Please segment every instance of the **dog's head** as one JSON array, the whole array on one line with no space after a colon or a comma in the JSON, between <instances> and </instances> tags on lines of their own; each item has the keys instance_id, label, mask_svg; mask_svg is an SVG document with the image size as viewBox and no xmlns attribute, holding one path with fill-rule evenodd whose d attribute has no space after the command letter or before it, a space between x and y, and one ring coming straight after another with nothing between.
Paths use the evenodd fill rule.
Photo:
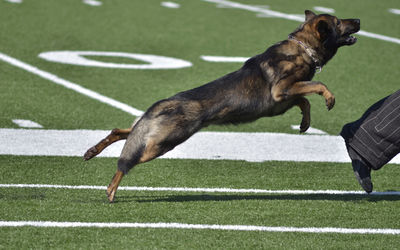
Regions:
<instances>
[{"instance_id":1,"label":"dog's head","mask_svg":"<svg viewBox=\"0 0 400 250\"><path fill-rule=\"evenodd\" d=\"M306 17L303 26L305 30L307 30L327 48L331 47L335 47L337 48L346 45L352 45L356 43L357 39L352 35L360 30L360 19L340 19L334 16L327 14L316 15L316 14L309 10L306 10L305 13Z\"/></svg>"}]
</instances>

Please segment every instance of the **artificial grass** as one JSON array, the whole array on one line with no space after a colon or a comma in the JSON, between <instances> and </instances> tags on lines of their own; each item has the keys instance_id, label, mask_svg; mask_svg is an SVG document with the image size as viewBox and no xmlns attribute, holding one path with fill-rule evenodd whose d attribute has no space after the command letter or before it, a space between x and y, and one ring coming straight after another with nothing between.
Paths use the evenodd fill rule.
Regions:
<instances>
[{"instance_id":1,"label":"artificial grass","mask_svg":"<svg viewBox=\"0 0 400 250\"><path fill-rule=\"evenodd\" d=\"M56 1L37 0L14 4L0 0L0 30L3 34L0 45L1 52L46 71L139 109L144 110L157 100L171 96L177 92L198 86L239 68L241 63L214 63L202 61L201 55L249 57L262 52L274 43L285 39L300 23L276 18L257 18L255 13L237 9L217 8L216 4L195 0L188 1L176 0L182 7L178 9L168 9L161 6L159 1L130 1L126 0L104 1L101 7L91 7L79 1ZM169 192L146 192L118 191L115 204L108 204L104 191L0 188L0 220L35 220L113 222L166 222L279 226L371 228L400 228L398 214L399 196L332 195L284 195ZM209 230L49 228L14 228L0 227L0 248L9 249L48 248L68 248L205 249L213 248L222 249L347 249L351 248L396 249L398 244L399 235L362 235L253 232L233 232ZM162 159L143 164L133 170L121 183L128 186L203 187L254 188L262 189L361 190L353 175L350 164L281 162L253 163L238 161L169 160ZM311 103L311 126L336 135L345 123L357 119L372 103L397 90L400 72L397 68L399 45L356 35L359 41L354 46L341 48L335 56L314 79L325 83L336 96L336 106L327 112L322 96L307 96ZM39 123L46 129L108 129L129 127L134 119L131 115L64 88L0 60L0 128L16 128L11 119L28 119ZM107 185L116 169L116 158L96 158L86 163L76 157L38 157L0 156L0 183L25 183L83 185ZM124 52L161 55L184 59L193 63L193 67L173 70L135 70L94 68L48 62L37 57L42 51L81 50ZM360 18L362 30L400 38L400 28L395 15L388 12L388 8L400 8L397 0L378 2L370 0L336 1L320 0L318 5L336 9L335 15L341 18ZM289 127L301 121L300 111L295 108L281 116L261 119L253 123L236 126L209 126L208 131L264 132L298 133ZM269 5L271 10L300 14L316 5L315 1L250 0L241 2L245 4ZM371 175L377 191L399 190L399 169L397 165L389 165ZM127 59L91 57L98 60L127 63ZM13 138L2 138L2 144Z\"/></svg>"},{"instance_id":2,"label":"artificial grass","mask_svg":"<svg viewBox=\"0 0 400 250\"><path fill-rule=\"evenodd\" d=\"M142 110L146 110L152 103L181 91L195 87L213 80L241 67L241 63L212 63L201 60L200 55L251 56L260 53L276 42L283 40L298 26L297 22L273 18L256 18L255 13L237 9L216 8L215 4L202 1L181 1L181 8L177 10L162 8L159 2L122 1L106 2L99 8L90 8L79 2L67 2L29 1L19 6L1 2L0 29L8 33L0 45L0 51L56 75ZM341 48L335 56L314 79L324 82L336 96L336 104L332 111L327 111L322 96L310 96L312 121L311 126L336 135L345 123L359 118L366 108L376 101L398 89L399 71L395 69L398 44L358 36L359 40L354 46ZM7 107L0 123L0 127L11 127L10 119L33 119L51 129L111 129L115 127L129 127L134 118L125 113L54 84L2 62L1 106ZM180 58L193 62L193 67L169 70L134 70L85 67L48 62L36 56L40 53L55 50L77 50L108 51L153 54ZM342 18L357 17L361 19L362 29L395 37L400 37L393 14L387 13L387 7L396 8L396 1L381 3L376 7L368 8L374 1L335 2L334 6L328 0L320 3L335 8L337 15ZM299 124L301 119L300 111L295 108L282 116L262 119L254 123L244 125L223 127L213 126L207 129L220 131L277 132L296 133L290 129L290 125ZM303 13L304 9L313 7L313 1L300 1L295 4L269 1L270 8L287 13ZM252 1L245 4L261 4L261 1ZM369 18L376 15L379 9L379 18Z\"/></svg>"},{"instance_id":3,"label":"artificial grass","mask_svg":"<svg viewBox=\"0 0 400 250\"><path fill-rule=\"evenodd\" d=\"M398 206L398 196L334 195L256 194L149 192L118 191L116 203L111 205L107 203L104 191L85 190L21 189L7 188L2 190L3 210L2 219L13 220L19 219L55 220L102 221L120 221L155 222L160 221L197 223L202 220L206 223L225 222L225 224L251 224L262 225L261 217L270 225L301 226L341 226L380 227L384 226L396 227L398 220L389 212ZM150 162L137 167L122 182L121 186L208 187L252 188L280 190L281 189L328 189L351 190L358 189L357 184L352 175L349 164L339 164L335 167L326 164L278 162L255 163L227 161L166 160L162 159ZM2 183L25 183L79 185L107 185L115 168L110 164L116 159L100 159L84 164L80 158L60 157L6 157L1 158ZM399 169L395 166L389 166L372 176L379 190L397 190L395 178ZM359 224L355 222L359 213L368 215L370 219ZM15 205L22 203L37 208L26 215L22 212L27 208ZM120 211L123 215L116 216ZM106 217L109 212L112 217ZM133 207L134 213L129 212Z\"/></svg>"},{"instance_id":4,"label":"artificial grass","mask_svg":"<svg viewBox=\"0 0 400 250\"><path fill-rule=\"evenodd\" d=\"M0 247L10 249L46 248L59 249L162 249L360 249L364 248L379 249L396 249L398 244L398 236L386 235L360 235L326 234L282 233L248 232L238 232L211 230L178 230L156 229L96 229L76 228L60 229L32 228L24 227L11 230L4 228L0 228L0 232L3 236L0 240Z\"/></svg>"},{"instance_id":5,"label":"artificial grass","mask_svg":"<svg viewBox=\"0 0 400 250\"><path fill-rule=\"evenodd\" d=\"M104 190L82 190L19 188L1 188L0 201L0 221L65 221L88 222L171 222L195 224L245 225L311 227L378 228L399 228L399 219L395 211L399 205L399 196L382 196L319 194L255 194L131 191L118 191L115 204L108 204ZM142 229L97 229L89 228L62 229L26 228L0 228L3 236L1 246L6 248L19 246L24 247L85 248L128 248L134 244L135 248L250 248L291 248L322 247L330 242L332 248L372 246L392 248L399 236L285 233L247 232L229 232L214 230ZM351 170L350 164L335 164L276 162L253 163L237 161L219 161L173 160L160 159L140 165L124 178L121 186L208 187L278 189L309 189L313 190L326 189L355 190L359 189ZM80 185L107 185L115 169L116 158L96 158L86 163L77 157L32 157L0 156L1 183L26 183ZM400 170L396 165L390 165L373 174L373 180L380 191L399 189L396 176Z\"/></svg>"}]
</instances>

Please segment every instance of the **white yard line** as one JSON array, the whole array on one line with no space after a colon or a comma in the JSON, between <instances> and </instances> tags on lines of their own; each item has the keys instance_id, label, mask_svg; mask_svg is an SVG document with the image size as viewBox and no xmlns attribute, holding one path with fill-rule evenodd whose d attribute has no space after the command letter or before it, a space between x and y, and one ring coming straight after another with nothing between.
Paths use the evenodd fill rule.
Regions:
<instances>
[{"instance_id":1,"label":"white yard line","mask_svg":"<svg viewBox=\"0 0 400 250\"><path fill-rule=\"evenodd\" d=\"M216 132L198 132L171 151L164 155L163 158L187 159L217 159L242 160L258 162L275 160L282 161L350 162L342 137L336 136L307 135L272 133ZM79 156L83 156L87 149L93 146L111 132L105 130L56 130L34 129L0 129L0 155ZM119 157L125 141L119 141L106 148L98 157Z\"/></svg>"},{"instance_id":2,"label":"white yard line","mask_svg":"<svg viewBox=\"0 0 400 250\"><path fill-rule=\"evenodd\" d=\"M267 9L256 6L244 4L236 2L223 0L202 0L204 1L218 4L219 6L223 5L231 8L235 8L245 10L252 12L260 13L268 15L275 17L280 18L297 21L302 22L304 22L304 17L300 17L295 15L287 14L280 12Z\"/></svg>"},{"instance_id":3,"label":"white yard line","mask_svg":"<svg viewBox=\"0 0 400 250\"><path fill-rule=\"evenodd\" d=\"M61 78L55 75L39 69L38 68L23 62L0 52L0 60L27 71L47 80L84 95L101 102L109 105L126 112L135 116L142 116L143 112L128 105L115 100L91 90L83 87L77 84L67 80Z\"/></svg>"},{"instance_id":4,"label":"white yard line","mask_svg":"<svg viewBox=\"0 0 400 250\"><path fill-rule=\"evenodd\" d=\"M328 133L326 133L326 132L319 129L313 128L314 127L309 127L307 131L304 133L307 134L324 135L328 135ZM294 131L295 130L299 131L300 129L300 125L291 125L291 127Z\"/></svg>"},{"instance_id":5,"label":"white yard line","mask_svg":"<svg viewBox=\"0 0 400 250\"><path fill-rule=\"evenodd\" d=\"M101 6L102 4L102 2L95 0L83 0L82 2L85 4L92 6Z\"/></svg>"},{"instance_id":6,"label":"white yard line","mask_svg":"<svg viewBox=\"0 0 400 250\"><path fill-rule=\"evenodd\" d=\"M19 4L23 2L22 0L5 0L6 2L13 3L18 3Z\"/></svg>"},{"instance_id":7,"label":"white yard line","mask_svg":"<svg viewBox=\"0 0 400 250\"><path fill-rule=\"evenodd\" d=\"M164 1L166 2L161 2L161 6L168 8L176 9L181 7L180 4L174 2L170 2Z\"/></svg>"},{"instance_id":8,"label":"white yard line","mask_svg":"<svg viewBox=\"0 0 400 250\"><path fill-rule=\"evenodd\" d=\"M314 8L313 6L314 10L325 13L331 13L329 14L335 13L335 10L333 8L329 8L320 6L314 6Z\"/></svg>"},{"instance_id":9,"label":"white yard line","mask_svg":"<svg viewBox=\"0 0 400 250\"><path fill-rule=\"evenodd\" d=\"M43 221L0 221L0 227L35 227L58 228L77 228L81 227L90 228L143 228L166 229L176 229L199 230L214 230L237 231L250 231L273 232L290 232L313 233L329 233L352 234L375 234L396 235L400 235L400 229L396 229L364 228L345 228L323 227L274 227L250 225L229 225L207 224L195 224L173 223L160 222L158 223L131 223L127 222L123 223L91 222L65 222Z\"/></svg>"},{"instance_id":10,"label":"white yard line","mask_svg":"<svg viewBox=\"0 0 400 250\"><path fill-rule=\"evenodd\" d=\"M211 193L242 193L271 194L283 194L312 195L358 195L373 196L400 195L400 191L375 192L368 194L363 191L356 191L334 190L277 190L255 189L244 189L222 188L201 188L179 187L149 187L141 186L143 187L131 186L120 186L118 190L131 191L138 191L161 192L188 192ZM105 190L108 188L105 186L77 185L65 185L43 184L0 184L0 188L36 188L59 189L86 190Z\"/></svg>"},{"instance_id":11,"label":"white yard line","mask_svg":"<svg viewBox=\"0 0 400 250\"><path fill-rule=\"evenodd\" d=\"M183 159L242 160L253 162L274 161L317 162L350 162L343 139L339 136L323 135L307 135L276 133L214 132L198 132L171 151L166 154L161 158ZM107 130L57 130L35 129L10 129L2 128L0 132L0 155L58 156L83 156L87 149L93 146L111 132ZM125 141L119 141L106 148L98 157L119 157ZM392 159L391 163L400 163L400 155Z\"/></svg>"},{"instance_id":12,"label":"white yard line","mask_svg":"<svg viewBox=\"0 0 400 250\"><path fill-rule=\"evenodd\" d=\"M223 56L211 56L203 55L199 57L201 58L201 59L208 62L232 62L243 63L249 59L249 57L235 57L229 56L231 57Z\"/></svg>"},{"instance_id":13,"label":"white yard line","mask_svg":"<svg viewBox=\"0 0 400 250\"><path fill-rule=\"evenodd\" d=\"M279 18L296 21L303 22L304 22L304 17L300 17L292 14L288 14L259 7L240 3L231 1L223 0L202 0L204 1L214 3L219 5L224 5L228 7L240 9L249 11L254 12L259 14L263 14L274 17ZM387 36L374 33L361 30L357 33L359 35L368 37L389 42L400 44L400 39Z\"/></svg>"},{"instance_id":14,"label":"white yard line","mask_svg":"<svg viewBox=\"0 0 400 250\"><path fill-rule=\"evenodd\" d=\"M397 9L391 8L387 10L390 11L388 12L398 15L400 15L400 9Z\"/></svg>"},{"instance_id":15,"label":"white yard line","mask_svg":"<svg viewBox=\"0 0 400 250\"><path fill-rule=\"evenodd\" d=\"M35 122L30 120L18 119L13 119L12 122L16 124L20 127L25 128L43 128L43 126Z\"/></svg>"}]
</instances>

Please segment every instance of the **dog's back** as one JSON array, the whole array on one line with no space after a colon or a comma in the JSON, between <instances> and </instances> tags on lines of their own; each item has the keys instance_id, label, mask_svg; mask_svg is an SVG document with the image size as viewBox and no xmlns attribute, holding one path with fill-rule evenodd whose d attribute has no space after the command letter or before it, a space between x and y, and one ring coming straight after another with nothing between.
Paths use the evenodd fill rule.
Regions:
<instances>
[{"instance_id":1,"label":"dog's back","mask_svg":"<svg viewBox=\"0 0 400 250\"><path fill-rule=\"evenodd\" d=\"M273 82L277 77L276 75L272 80L265 75L260 67L261 62L272 52L268 51L251 58L238 70L199 87L179 93L161 102L166 102L179 103L183 106L194 103L195 109L189 109L177 106L175 112L186 110L190 113L193 112L197 114L196 118L202 122L202 127L212 124L226 124L231 123L235 124L253 121L261 117L278 115L283 113L294 105L294 101L290 100L276 104L271 95L271 89ZM153 112L152 108L148 111ZM156 102L155 106L160 104Z\"/></svg>"}]
</instances>

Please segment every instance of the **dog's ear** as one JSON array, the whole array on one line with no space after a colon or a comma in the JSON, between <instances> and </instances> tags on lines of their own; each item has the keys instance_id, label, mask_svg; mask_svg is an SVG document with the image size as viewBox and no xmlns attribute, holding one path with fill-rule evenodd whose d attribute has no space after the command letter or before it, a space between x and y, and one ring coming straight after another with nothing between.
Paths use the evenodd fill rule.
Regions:
<instances>
[{"instance_id":1,"label":"dog's ear","mask_svg":"<svg viewBox=\"0 0 400 250\"><path fill-rule=\"evenodd\" d=\"M327 38L331 35L332 31L332 30L329 24L324 20L319 20L316 26L316 30L317 30L320 36L320 40L323 41L327 40Z\"/></svg>"},{"instance_id":2,"label":"dog's ear","mask_svg":"<svg viewBox=\"0 0 400 250\"><path fill-rule=\"evenodd\" d=\"M305 10L305 21L307 21L316 16L317 15L313 12L309 10Z\"/></svg>"}]
</instances>

